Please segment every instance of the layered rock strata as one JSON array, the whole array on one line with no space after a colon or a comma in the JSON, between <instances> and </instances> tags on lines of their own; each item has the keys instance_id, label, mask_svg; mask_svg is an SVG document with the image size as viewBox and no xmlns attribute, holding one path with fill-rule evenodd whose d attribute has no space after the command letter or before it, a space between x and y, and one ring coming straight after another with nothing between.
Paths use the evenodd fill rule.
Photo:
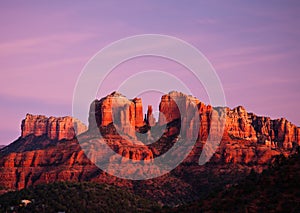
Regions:
<instances>
[{"instance_id":1,"label":"layered rock strata","mask_svg":"<svg viewBox=\"0 0 300 213\"><path fill-rule=\"evenodd\" d=\"M122 161L129 159L148 162L165 152L173 143L180 142L179 131L187 139L198 137L197 141L186 162L193 163L189 168L179 165L177 177L183 177L182 180L176 179L177 183L184 180L185 175L189 170L191 175L195 175L195 183L200 183L197 178L205 171L214 171L214 177L225 172L232 173L232 167L238 167L239 172L245 172L253 169L260 171L271 163L275 156L280 154L289 155L300 145L300 129L285 119L273 119L249 113L241 106L232 109L226 108L218 108L206 105L195 98L176 92L172 92L163 96L159 105L160 115L157 122L154 117L152 107L149 106L144 119L141 99L128 100L120 94L113 93L99 100L95 100L91 105L89 120L89 132L100 129L104 134L105 138L101 140L92 135L82 134L80 140L84 142L79 145L74 132L80 133L87 129L79 122L75 122L71 117L55 118L28 114L22 122L22 133L20 139L0 150L0 186L10 189L20 189L31 185L56 181L84 181L88 180L132 186L132 182L118 179L99 170L92 162L97 156L106 159L109 167L114 168L118 156L123 156ZM203 147L210 135L220 134L220 123L211 121L219 118L224 113L225 117L224 129L220 146L214 151L214 155L207 165L202 167L197 164ZM146 132L148 138L155 138L156 131L150 133L148 129L154 129L164 127L163 134L153 146L144 145L137 137L137 133ZM109 145L115 152L114 156L106 156L105 144ZM132 173L156 172L154 171L145 171L139 168L132 168ZM90 153L84 153L81 147L90 146ZM122 131L128 137L118 134L115 129ZM198 124L195 123L195 117L199 117ZM161 178L159 182L168 180ZM18 149L23 146L28 149ZM190 131L198 127L197 131ZM38 142L40 146L33 145ZM51 142L54 146L48 146ZM17 150L26 150L22 152Z\"/></svg>"},{"instance_id":2,"label":"layered rock strata","mask_svg":"<svg viewBox=\"0 0 300 213\"><path fill-rule=\"evenodd\" d=\"M49 139L54 140L60 140L64 139L69 140L75 138L76 134L78 135L86 131L87 127L80 121L69 116L63 117L48 117L41 115L35 115L27 114L21 125L21 137L24 138L29 135L39 136L46 135Z\"/></svg>"}]
</instances>

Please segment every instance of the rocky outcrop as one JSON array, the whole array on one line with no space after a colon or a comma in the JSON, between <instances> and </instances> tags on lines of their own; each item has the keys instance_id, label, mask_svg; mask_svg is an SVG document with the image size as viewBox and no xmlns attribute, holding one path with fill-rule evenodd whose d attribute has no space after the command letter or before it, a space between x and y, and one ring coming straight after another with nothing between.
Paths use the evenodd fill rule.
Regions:
<instances>
[{"instance_id":1,"label":"rocky outcrop","mask_svg":"<svg viewBox=\"0 0 300 213\"><path fill-rule=\"evenodd\" d=\"M180 126L173 126L167 125L168 136L175 135L180 133L182 137L189 139L198 137L199 118L198 107L200 101L194 97L186 95L182 93L173 91L168 94L162 96L161 101L159 107L160 114L159 115L158 125L163 126L161 125L169 124L174 121L178 120L181 123Z\"/></svg>"},{"instance_id":2,"label":"rocky outcrop","mask_svg":"<svg viewBox=\"0 0 300 213\"><path fill-rule=\"evenodd\" d=\"M146 126L156 128L165 128L164 133L168 137L179 135L187 139L198 138L199 143L196 144L199 153L203 144L205 143L210 135L211 139L222 139L224 141L244 141L238 145L241 147L245 144L252 143L265 145L270 150L276 148L287 150L292 149L296 146L300 145L300 129L283 118L273 120L268 117L258 116L252 113L248 113L244 107L240 106L233 109L218 107L214 107L204 104L194 97L174 91L162 96L159 108L160 112L158 122L155 121L153 114L152 106L149 106L144 120L142 118L142 101L138 98L131 100L115 92L100 100L95 100L91 106L89 124L90 129L108 126L109 124L113 124L121 135L124 133L132 138L136 139L137 131L142 127ZM153 132L148 131L146 140L160 137L156 137ZM224 154L231 152L229 146L224 148ZM155 154L159 155L159 151L154 150ZM224 116L225 120L220 120L221 116ZM240 152L244 156L248 154ZM273 154L278 154L278 152L273 152ZM216 151L212 148L212 152Z\"/></svg>"},{"instance_id":3,"label":"rocky outcrop","mask_svg":"<svg viewBox=\"0 0 300 213\"><path fill-rule=\"evenodd\" d=\"M34 184L54 182L54 181L73 180L79 176L84 167L88 170L94 167L86 157L78 144L75 140L70 140L66 142L57 144L55 146L51 146L43 149L21 152L12 152L0 158L0 164L1 168L0 177L0 185L10 189L20 189ZM19 142L24 143L23 138ZM72 170L67 169L72 167Z\"/></svg>"},{"instance_id":4,"label":"rocky outcrop","mask_svg":"<svg viewBox=\"0 0 300 213\"><path fill-rule=\"evenodd\" d=\"M240 106L233 109L217 107L206 105L195 98L178 92L172 92L163 96L159 106L160 114L157 122L154 117L152 106L149 106L144 119L143 114L142 101L138 98L131 100L115 92L99 100L95 100L91 105L89 117L89 134L80 134L80 146L74 134L85 130L84 126L69 117L58 118L32 115L28 114L22 123L22 137L0 151L0 186L4 186L10 189L20 189L31 185L56 181L96 181L132 187L139 191L143 189L145 193L152 193L153 182L158 196L165 196L161 188L162 184L171 184L173 189L179 185L184 186L176 194L186 190L188 186L199 186L195 192L197 193L209 185L207 176L224 178L229 177L246 173L253 169L260 172L270 164L277 155L283 154L287 156L291 154L300 143L300 129L285 119L272 119L250 113ZM134 183L111 176L98 169L93 163L103 159L107 163L107 167L114 169L119 162L125 163L130 159L137 161L152 162L154 158L164 153L176 143L193 138L197 138L196 144L185 162L176 169L174 177L166 176L145 182ZM198 165L199 157L210 136L222 134L222 139L217 150L211 150L214 154L209 163L203 166ZM221 122L211 122L215 119L219 121L220 116L225 114L224 132L220 132ZM130 169L130 173L156 172L149 170L145 171L138 167ZM143 142L143 133L145 140L155 139L155 143L147 145ZM116 153L112 156L107 155L107 145ZM101 131L104 137L99 139L93 130ZM80 147L88 147L89 152L84 153ZM157 131L163 127L163 132ZM21 146L27 146L24 150Z\"/></svg>"},{"instance_id":5,"label":"rocky outcrop","mask_svg":"<svg viewBox=\"0 0 300 213\"><path fill-rule=\"evenodd\" d=\"M133 99L133 100L135 112L135 126L137 127L141 127L145 125L144 119L143 116L143 111L142 102L141 98L137 98Z\"/></svg>"},{"instance_id":6,"label":"rocky outcrop","mask_svg":"<svg viewBox=\"0 0 300 213\"><path fill-rule=\"evenodd\" d=\"M147 114L145 116L145 120L148 126L149 125L150 127L155 126L156 122L156 121L153 114L153 109L151 105L148 105Z\"/></svg>"},{"instance_id":7,"label":"rocky outcrop","mask_svg":"<svg viewBox=\"0 0 300 213\"><path fill-rule=\"evenodd\" d=\"M234 110L227 109L226 127L226 131L231 138L236 139L245 139L249 141L256 142L260 144L264 144L273 148L279 147L285 149L291 149L296 146L300 145L300 139L299 128L284 118L278 119L273 120L269 117L258 116L252 113L247 113L243 107L239 106L239 107L232 109Z\"/></svg>"},{"instance_id":8,"label":"rocky outcrop","mask_svg":"<svg viewBox=\"0 0 300 213\"><path fill-rule=\"evenodd\" d=\"M86 126L78 120L68 116L66 117L61 117L57 118L53 117L48 118L48 117L41 115L35 115L27 114L25 119L22 121L21 130L21 137L24 138L29 135L39 136L46 135L49 139L54 140L60 140L64 139L69 140L73 139L77 135L75 133L80 134L88 129Z\"/></svg>"},{"instance_id":9,"label":"rocky outcrop","mask_svg":"<svg viewBox=\"0 0 300 213\"><path fill-rule=\"evenodd\" d=\"M289 155L296 147L300 145L300 129L284 118L271 120L269 117L258 116L252 113L248 113L244 107L240 106L233 109L218 107L214 107L206 105L195 98L176 92L172 92L162 97L160 105L160 115L158 123L155 125L169 124L176 120L182 119L182 115L187 117L194 116L199 116L200 123L199 127L197 143L186 161L191 162L198 162L203 146L206 142L209 136L216 139L221 133L221 139L219 148L210 150L214 155L213 159L215 162L248 164L263 165L270 163L274 156L281 154ZM181 126L168 125L166 133L167 136L177 135L180 130L187 139L194 137L189 131L195 127L194 120L181 120ZM189 103L196 103L198 110L198 114L192 115L192 108L188 108ZM220 119L222 114L226 118L221 123ZM224 121L224 133L220 130Z\"/></svg>"},{"instance_id":10,"label":"rocky outcrop","mask_svg":"<svg viewBox=\"0 0 300 213\"><path fill-rule=\"evenodd\" d=\"M134 100L129 100L124 96L114 91L113 93L100 100L96 100L91 104L89 116L89 129L95 129L95 128L108 126L108 125L113 123L117 129L119 131L132 137L135 137L135 128L137 128L145 125L143 114L142 103L141 99L137 98L133 99Z\"/></svg>"},{"instance_id":11,"label":"rocky outcrop","mask_svg":"<svg viewBox=\"0 0 300 213\"><path fill-rule=\"evenodd\" d=\"M95 100L91 105L89 120L89 130L105 128L104 135L118 135L121 137L113 139L115 144L124 139L126 143L123 147L122 155L129 157L127 153L134 153L133 148L133 144L145 144L145 139L150 141L154 138L159 139L163 133L167 137L176 137L180 133L180 137L188 139L194 138L198 139L196 144L197 150L193 150L194 154L193 161L197 159L202 148L209 136L213 137L221 134L222 141L231 144L238 144L230 146L220 146L219 154L216 154L218 160L222 158L225 162L249 162L264 154L258 153L269 153L264 156L281 154L279 150L291 150L300 144L300 129L285 119L284 118L271 120L269 117L258 116L252 113L248 113L244 107L240 106L233 109L225 108L216 108L209 105L206 105L195 98L178 92L170 92L169 94L163 95L159 106L160 114L156 123L153 113L152 106L148 106L148 109L144 119L143 116L142 100L139 97L129 101L125 96L115 92L99 100ZM72 140L75 136L75 130L79 133L86 130L80 122L75 120L70 117L56 118L52 117L38 116L27 114L22 123L22 139L29 135L40 136L45 135L52 140ZM150 159L160 154L170 144L160 145L158 151L156 146L145 155ZM217 120L223 112L225 115L224 132L220 132L222 126L220 122L213 122L213 119ZM157 133L159 131L149 131L149 128L157 129L164 128L162 133ZM256 147L263 144L266 148L258 148ZM139 132L146 133L144 138ZM215 153L215 148L210 150ZM130 157L139 155L131 154ZM200 118L197 122L195 118Z\"/></svg>"},{"instance_id":12,"label":"rocky outcrop","mask_svg":"<svg viewBox=\"0 0 300 213\"><path fill-rule=\"evenodd\" d=\"M253 125L252 124L252 120L251 116L247 113L244 107L240 106L233 109L232 110L227 108L226 119L226 124L225 128L228 134L229 135L234 138L239 138L248 139L253 141L257 141L256 133Z\"/></svg>"}]
</instances>

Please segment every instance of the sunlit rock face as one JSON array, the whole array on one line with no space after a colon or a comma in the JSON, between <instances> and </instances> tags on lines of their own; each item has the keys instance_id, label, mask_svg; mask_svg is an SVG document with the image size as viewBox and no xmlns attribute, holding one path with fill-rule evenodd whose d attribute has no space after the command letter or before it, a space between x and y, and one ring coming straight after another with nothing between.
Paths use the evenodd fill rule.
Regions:
<instances>
[{"instance_id":1,"label":"sunlit rock face","mask_svg":"<svg viewBox=\"0 0 300 213\"><path fill-rule=\"evenodd\" d=\"M96 100L91 104L89 116L89 129L95 129L95 128L108 126L109 124L113 124L123 133L132 137L135 137L135 128L141 127L145 125L144 117L143 114L142 101L139 97L132 100L129 100L124 96L116 92L115 92L105 97L100 100Z\"/></svg>"},{"instance_id":2,"label":"sunlit rock face","mask_svg":"<svg viewBox=\"0 0 300 213\"><path fill-rule=\"evenodd\" d=\"M91 103L89 115L89 128L87 129L81 122L69 117L58 118L27 114L21 125L22 132L20 138L9 145L0 150L0 186L10 189L19 189L33 185L58 181L92 181L117 185L141 192L160 199L173 200L168 198L175 193L174 197L187 196L193 192L197 194L203 188L210 186L207 182L207 173L224 178L238 177L253 169L259 173L271 164L277 155L283 154L287 156L291 154L300 143L300 129L285 119L272 119L247 112L242 106L232 109L207 105L195 98L178 92L172 92L162 96L159 107L160 113L158 120L154 119L152 106L148 106L145 117L143 113L142 99L138 98L130 100L118 93L115 92ZM195 145L185 160L170 174L148 181L136 183L130 180L121 179L101 171L94 163L97 159L104 159L108 168L114 169L119 163L127 163L130 159L134 162L142 161L146 165L169 150L176 143L197 137ZM204 146L208 145L207 138L222 134L220 144L216 150L211 149L213 156L206 165L200 166L198 162ZM127 172L131 174L146 173L156 173L155 169L147 169L136 166L131 168ZM170 185L172 189L179 189L171 193L162 190L163 184ZM221 123L212 120L219 121L222 114L225 118L224 125L224 132L220 132ZM114 151L114 155L108 157L107 146ZM147 145L143 142L154 139L154 143ZM97 136L100 131L103 138ZM88 152L84 151L87 146ZM162 132L157 131L161 128ZM179 152L175 154L183 154Z\"/></svg>"},{"instance_id":3,"label":"sunlit rock face","mask_svg":"<svg viewBox=\"0 0 300 213\"><path fill-rule=\"evenodd\" d=\"M49 139L54 140L61 140L63 139L70 140L76 137L76 133L79 134L86 131L87 127L82 123L80 121L69 116L63 117L51 117L49 118L45 116L41 115L35 115L27 114L25 118L22 122L21 129L21 137L24 138L29 135L39 136L46 135Z\"/></svg>"},{"instance_id":4,"label":"sunlit rock face","mask_svg":"<svg viewBox=\"0 0 300 213\"><path fill-rule=\"evenodd\" d=\"M228 109L226 121L226 130L229 135L234 138L239 138L267 145L273 148L278 147L285 149L291 149L296 145L300 145L300 139L299 128L284 118L272 120L270 117L258 116L252 113L247 113L243 107L240 106L232 110Z\"/></svg>"}]
</instances>

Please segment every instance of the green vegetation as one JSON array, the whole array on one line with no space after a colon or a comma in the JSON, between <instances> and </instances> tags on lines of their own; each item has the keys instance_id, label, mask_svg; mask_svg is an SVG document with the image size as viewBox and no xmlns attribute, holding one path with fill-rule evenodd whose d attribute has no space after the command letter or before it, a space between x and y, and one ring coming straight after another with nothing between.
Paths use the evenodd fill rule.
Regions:
<instances>
[{"instance_id":1,"label":"green vegetation","mask_svg":"<svg viewBox=\"0 0 300 213\"><path fill-rule=\"evenodd\" d=\"M150 212L157 211L161 208L158 205L134 195L126 190L122 190L112 186L102 184L90 183L75 183L61 182L45 185L40 185L19 191L13 192L9 192L1 196L0 197L0 212L14 212L10 209L13 205L18 212ZM20 206L21 200L25 199L33 202L25 207L26 206Z\"/></svg>"},{"instance_id":2,"label":"green vegetation","mask_svg":"<svg viewBox=\"0 0 300 213\"><path fill-rule=\"evenodd\" d=\"M174 209L168 209L167 212L245 212L300 212L300 154L296 154L286 158L282 155L277 157L277 158L272 166L261 174L251 172L248 177L242 180L237 184L225 189L212 193L207 197L200 201L178 207Z\"/></svg>"}]
</instances>

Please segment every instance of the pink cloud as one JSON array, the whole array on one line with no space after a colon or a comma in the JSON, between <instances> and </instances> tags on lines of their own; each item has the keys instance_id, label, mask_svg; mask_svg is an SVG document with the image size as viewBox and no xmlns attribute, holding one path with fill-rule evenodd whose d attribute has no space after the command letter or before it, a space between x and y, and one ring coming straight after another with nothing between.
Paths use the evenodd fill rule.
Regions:
<instances>
[{"instance_id":1,"label":"pink cloud","mask_svg":"<svg viewBox=\"0 0 300 213\"><path fill-rule=\"evenodd\" d=\"M89 33L66 33L62 34L51 35L36 37L14 40L8 41L0 43L0 55L4 55L7 56L11 54L21 54L28 53L41 52L46 50L48 52L52 50L57 51L57 49L65 48L76 43L93 38L96 35Z\"/></svg>"}]
</instances>

